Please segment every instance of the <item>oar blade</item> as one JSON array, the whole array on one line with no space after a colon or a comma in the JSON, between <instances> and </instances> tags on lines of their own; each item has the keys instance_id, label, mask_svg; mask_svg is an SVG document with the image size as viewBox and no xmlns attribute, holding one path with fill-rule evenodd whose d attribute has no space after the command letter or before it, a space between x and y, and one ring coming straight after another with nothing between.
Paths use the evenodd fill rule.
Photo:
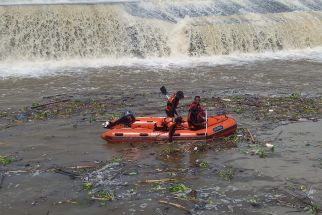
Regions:
<instances>
[{"instance_id":1,"label":"oar blade","mask_svg":"<svg viewBox=\"0 0 322 215\"><path fill-rule=\"evenodd\" d=\"M160 90L163 95L167 95L168 94L166 89L165 86L162 86L160 89Z\"/></svg>"}]
</instances>

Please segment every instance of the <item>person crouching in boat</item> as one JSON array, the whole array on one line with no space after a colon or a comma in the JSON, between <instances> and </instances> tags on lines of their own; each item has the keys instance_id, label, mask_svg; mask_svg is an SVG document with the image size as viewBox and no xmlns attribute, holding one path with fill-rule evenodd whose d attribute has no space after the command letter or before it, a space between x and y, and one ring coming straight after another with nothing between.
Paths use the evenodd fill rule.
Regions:
<instances>
[{"instance_id":1,"label":"person crouching in boat","mask_svg":"<svg viewBox=\"0 0 322 215\"><path fill-rule=\"evenodd\" d=\"M191 104L189 108L188 119L188 124L190 128L199 129L205 128L206 121L204 118L206 114L205 115L205 110L200 104L201 99L200 96L195 96L194 100Z\"/></svg>"},{"instance_id":2,"label":"person crouching in boat","mask_svg":"<svg viewBox=\"0 0 322 215\"><path fill-rule=\"evenodd\" d=\"M114 126L122 124L123 125L128 127L132 126L130 125L135 122L135 117L133 112L129 111L125 111L120 118L114 121L107 121L103 124L104 128L113 128Z\"/></svg>"},{"instance_id":3,"label":"person crouching in boat","mask_svg":"<svg viewBox=\"0 0 322 215\"><path fill-rule=\"evenodd\" d=\"M170 117L179 116L176 110L178 106L180 100L184 98L184 93L181 91L177 91L174 95L170 96L167 102L167 104L165 108L165 110L167 117Z\"/></svg>"}]
</instances>

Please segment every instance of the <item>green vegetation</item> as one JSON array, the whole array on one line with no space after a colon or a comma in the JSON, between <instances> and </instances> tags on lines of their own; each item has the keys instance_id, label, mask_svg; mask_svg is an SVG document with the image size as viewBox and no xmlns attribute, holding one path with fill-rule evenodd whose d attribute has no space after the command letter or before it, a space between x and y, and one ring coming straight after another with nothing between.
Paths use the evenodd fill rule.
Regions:
<instances>
[{"instance_id":1,"label":"green vegetation","mask_svg":"<svg viewBox=\"0 0 322 215\"><path fill-rule=\"evenodd\" d=\"M33 108L39 106L40 104L36 102L33 102L31 106Z\"/></svg>"},{"instance_id":2,"label":"green vegetation","mask_svg":"<svg viewBox=\"0 0 322 215\"><path fill-rule=\"evenodd\" d=\"M304 97L299 93L292 93L291 95L284 97L272 97L248 95L240 95L223 98L217 97L204 99L208 106L222 111L222 113L230 113L243 114L244 116L254 120L268 120L272 122L285 121L285 120L296 121L302 118L311 119L318 119L322 118L322 101L320 97L312 98ZM112 118L119 118L121 114L109 112L126 105L122 100L112 104L109 99L70 99L69 97L65 99L46 100L38 102L34 102L28 107L24 107L19 110L13 111L10 114L4 110L0 112L0 118L8 119L8 125L15 125L17 115L22 115L24 120L17 120L27 122L30 120L45 120L57 118L63 118L70 117L77 114L81 115L84 121L91 122L103 121L110 117Z\"/></svg>"},{"instance_id":3,"label":"green vegetation","mask_svg":"<svg viewBox=\"0 0 322 215\"><path fill-rule=\"evenodd\" d=\"M8 113L4 111L0 111L0 118L3 118L8 116Z\"/></svg>"},{"instance_id":4,"label":"green vegetation","mask_svg":"<svg viewBox=\"0 0 322 215\"><path fill-rule=\"evenodd\" d=\"M236 144L241 140L240 137L239 137L237 132L235 133L234 134L227 137L224 137L224 141L227 142L231 142L235 144Z\"/></svg>"},{"instance_id":5,"label":"green vegetation","mask_svg":"<svg viewBox=\"0 0 322 215\"><path fill-rule=\"evenodd\" d=\"M114 157L113 155L112 162L115 163L121 163L123 160L123 156L121 155L115 155Z\"/></svg>"},{"instance_id":6,"label":"green vegetation","mask_svg":"<svg viewBox=\"0 0 322 215\"><path fill-rule=\"evenodd\" d=\"M94 186L93 183L89 182L83 182L82 187L83 190L89 190L93 189Z\"/></svg>"},{"instance_id":7,"label":"green vegetation","mask_svg":"<svg viewBox=\"0 0 322 215\"><path fill-rule=\"evenodd\" d=\"M261 158L266 158L267 156L267 151L265 149L261 148L259 149L257 149L255 153L257 155Z\"/></svg>"},{"instance_id":8,"label":"green vegetation","mask_svg":"<svg viewBox=\"0 0 322 215\"><path fill-rule=\"evenodd\" d=\"M209 165L207 161L202 161L199 163L199 167L204 168L209 168Z\"/></svg>"},{"instance_id":9,"label":"green vegetation","mask_svg":"<svg viewBox=\"0 0 322 215\"><path fill-rule=\"evenodd\" d=\"M189 189L189 188L185 186L186 185L179 183L181 184L174 185L168 188L169 192L174 192L178 193L180 192L184 192Z\"/></svg>"},{"instance_id":10,"label":"green vegetation","mask_svg":"<svg viewBox=\"0 0 322 215\"><path fill-rule=\"evenodd\" d=\"M114 195L111 193L107 191L99 191L99 192L95 194L95 197L99 198L99 200L104 201L110 201L114 200Z\"/></svg>"},{"instance_id":11,"label":"green vegetation","mask_svg":"<svg viewBox=\"0 0 322 215\"><path fill-rule=\"evenodd\" d=\"M218 175L222 178L227 181L231 181L234 177L234 171L233 167L229 166L225 166L225 167L220 170L219 169Z\"/></svg>"},{"instance_id":12,"label":"green vegetation","mask_svg":"<svg viewBox=\"0 0 322 215\"><path fill-rule=\"evenodd\" d=\"M170 145L162 149L161 153L159 155L159 159L166 159L164 160L171 159L177 159L182 157L184 152L183 151L182 149L174 147L173 145L174 144Z\"/></svg>"},{"instance_id":13,"label":"green vegetation","mask_svg":"<svg viewBox=\"0 0 322 215\"><path fill-rule=\"evenodd\" d=\"M238 108L237 106L234 110L235 113L240 114L244 113L246 111L245 108L246 107L240 106Z\"/></svg>"},{"instance_id":14,"label":"green vegetation","mask_svg":"<svg viewBox=\"0 0 322 215\"><path fill-rule=\"evenodd\" d=\"M321 207L319 205L315 204L311 204L309 205L304 209L307 211L308 211L313 214L316 215L320 214L321 210Z\"/></svg>"},{"instance_id":15,"label":"green vegetation","mask_svg":"<svg viewBox=\"0 0 322 215\"><path fill-rule=\"evenodd\" d=\"M34 118L36 120L44 120L48 119L49 115L47 111L43 111L45 112L38 112L34 113L33 119Z\"/></svg>"},{"instance_id":16,"label":"green vegetation","mask_svg":"<svg viewBox=\"0 0 322 215\"><path fill-rule=\"evenodd\" d=\"M120 118L121 115L117 113L112 113L111 119L112 117L112 119L116 119Z\"/></svg>"},{"instance_id":17,"label":"green vegetation","mask_svg":"<svg viewBox=\"0 0 322 215\"><path fill-rule=\"evenodd\" d=\"M160 183L155 183L154 185L153 183L152 190L157 191L166 190L165 186L164 188Z\"/></svg>"},{"instance_id":18,"label":"green vegetation","mask_svg":"<svg viewBox=\"0 0 322 215\"><path fill-rule=\"evenodd\" d=\"M254 197L252 198L250 198L247 202L254 207L256 207L260 206L260 202Z\"/></svg>"},{"instance_id":19,"label":"green vegetation","mask_svg":"<svg viewBox=\"0 0 322 215\"><path fill-rule=\"evenodd\" d=\"M247 154L253 155L257 155L260 158L264 158L268 157L269 154L275 151L274 147L270 148L267 147L263 145L259 144L251 144L247 147L250 147L244 152Z\"/></svg>"},{"instance_id":20,"label":"green vegetation","mask_svg":"<svg viewBox=\"0 0 322 215\"><path fill-rule=\"evenodd\" d=\"M290 99L295 100L297 100L301 98L301 94L299 93L293 93L290 95Z\"/></svg>"},{"instance_id":21,"label":"green vegetation","mask_svg":"<svg viewBox=\"0 0 322 215\"><path fill-rule=\"evenodd\" d=\"M7 165L15 161L15 158L14 158L10 156L0 156L0 164L3 165Z\"/></svg>"}]
</instances>

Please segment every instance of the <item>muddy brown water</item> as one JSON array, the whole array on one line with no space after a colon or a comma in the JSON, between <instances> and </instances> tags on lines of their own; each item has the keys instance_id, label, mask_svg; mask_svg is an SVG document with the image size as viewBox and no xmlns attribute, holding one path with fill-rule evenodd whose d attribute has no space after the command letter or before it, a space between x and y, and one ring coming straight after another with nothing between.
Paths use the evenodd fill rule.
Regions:
<instances>
[{"instance_id":1,"label":"muddy brown water","mask_svg":"<svg viewBox=\"0 0 322 215\"><path fill-rule=\"evenodd\" d=\"M241 143L238 147L222 150L210 150L198 153L184 153L178 158L171 160L160 159L159 155L168 144L107 144L98 136L105 130L101 128L101 122L81 122L78 116L44 121L32 121L13 127L0 130L0 155L16 155L17 161L5 166L0 166L2 175L6 172L0 192L0 214L154 214L186 214L184 210L160 203L159 199L181 204L195 214L310 214L301 208L300 212L278 200L283 190L295 187L298 192L306 193L320 205L322 197L321 183L322 173L321 158L322 142L322 125L321 120L317 122L307 121L292 123L288 122L281 126L265 126L268 122L254 122L237 114L233 116L238 120L239 127L247 127L263 143L272 143L276 149L265 158L247 153L249 143ZM162 69L155 68L121 67L90 69L84 72L38 78L13 78L0 80L0 104L2 110L15 109L30 105L34 102L41 102L44 96L62 94L82 98L107 98L119 102L124 100L129 107L112 107L111 112L116 113L129 108L139 114L162 115L162 106L165 102L158 91L160 85L166 85L169 91L182 90L187 94L185 103L189 103L194 95L199 94L204 97L236 95L249 93L258 95L283 96L296 92L306 96L322 96L322 64L317 62L303 61L268 61L237 65L206 67ZM126 164L138 171L138 175L116 178L121 182L126 182L130 184L116 190L116 200L106 203L103 207L98 201L89 200L88 191L82 190L82 179L71 179L67 176L55 173L49 170L56 167L68 167L80 165L94 165L103 161L111 161L114 155L123 155L126 160L132 160ZM158 173L158 169L163 170L170 169L170 174L175 173L183 177L182 183L196 191L199 202L174 199L174 194L166 191L153 190L151 184L143 184L138 182L151 179L169 178L169 173ZM228 182L218 175L218 171L225 166L233 167L235 177ZM193 167L196 160L208 161L209 168L203 169ZM183 148L193 143L177 143L176 147ZM9 172L13 170L21 170L29 172ZM184 114L184 108L180 110ZM163 186L169 186L166 182Z\"/></svg>"}]
</instances>

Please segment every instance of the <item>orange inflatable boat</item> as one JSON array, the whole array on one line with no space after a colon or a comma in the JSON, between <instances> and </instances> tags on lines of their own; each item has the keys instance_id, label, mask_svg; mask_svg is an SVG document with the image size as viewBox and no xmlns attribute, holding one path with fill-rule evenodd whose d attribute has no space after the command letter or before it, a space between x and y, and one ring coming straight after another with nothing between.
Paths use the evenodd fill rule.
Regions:
<instances>
[{"instance_id":1,"label":"orange inflatable boat","mask_svg":"<svg viewBox=\"0 0 322 215\"><path fill-rule=\"evenodd\" d=\"M166 128L162 129L158 126L164 124L164 122L174 120L173 118L161 117L136 117L135 122L131 124L131 126L127 128L122 125L118 125L107 131L100 136L108 142L152 142L169 141L169 132ZM186 118L183 118L184 121L175 131L173 138L174 141L191 140L210 140L231 135L236 131L237 125L236 121L232 118L225 115L209 116L207 122L207 128L197 130L189 128Z\"/></svg>"}]
</instances>

